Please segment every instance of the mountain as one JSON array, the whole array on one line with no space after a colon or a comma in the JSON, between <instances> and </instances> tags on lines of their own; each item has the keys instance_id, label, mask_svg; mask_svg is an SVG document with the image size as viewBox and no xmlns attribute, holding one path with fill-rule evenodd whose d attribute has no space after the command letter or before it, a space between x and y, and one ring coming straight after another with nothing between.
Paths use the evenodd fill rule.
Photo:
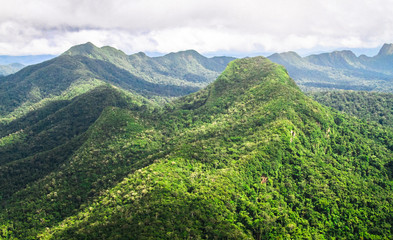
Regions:
<instances>
[{"instance_id":1,"label":"mountain","mask_svg":"<svg viewBox=\"0 0 393 240\"><path fill-rule=\"evenodd\" d=\"M392 204L393 154L392 131L380 125L367 124L355 118L339 113L321 105L302 93L283 67L262 57L233 60L216 80L205 88L157 108L141 96L133 95L126 105L110 103L84 133L82 143L54 168L42 170L41 178L27 180L24 187L17 186L19 173L9 174L6 183L15 187L1 204L0 223L2 237L28 239L249 239L291 238L298 239L310 238L387 239L392 237L393 208ZM13 138L20 143L26 138L8 135L9 141L2 141L5 147ZM26 161L25 170L35 166L33 161ZM120 97L126 93L109 86L110 91L119 92ZM5 172L16 161L1 166ZM76 104L71 113L83 105ZM43 118L45 114L32 114ZM20 128L15 126L10 132Z\"/></svg>"},{"instance_id":2,"label":"mountain","mask_svg":"<svg viewBox=\"0 0 393 240\"><path fill-rule=\"evenodd\" d=\"M349 69L364 68L364 66L362 66L361 62L353 52L348 50L344 50L342 51L337 51L330 53L324 53L317 55L311 55L307 57L306 56L307 61L317 65L335 68L342 69Z\"/></svg>"},{"instance_id":3,"label":"mountain","mask_svg":"<svg viewBox=\"0 0 393 240\"><path fill-rule=\"evenodd\" d=\"M183 51L176 53L171 53L164 56L151 58L143 53L139 53L128 56L121 51L107 46L99 48L90 43L74 46L62 55L78 56L79 55L95 59L107 61L141 78L150 82L155 83L195 87L199 88L204 87L209 83L216 79L219 74L223 71L228 63L235 59L230 57L219 57L207 58L201 55L197 52L193 50Z\"/></svg>"},{"instance_id":4,"label":"mountain","mask_svg":"<svg viewBox=\"0 0 393 240\"><path fill-rule=\"evenodd\" d=\"M4 65L0 65L0 76L4 76L12 74L18 71L24 67L24 65L17 63L11 63L13 64Z\"/></svg>"},{"instance_id":5,"label":"mountain","mask_svg":"<svg viewBox=\"0 0 393 240\"><path fill-rule=\"evenodd\" d=\"M392 82L393 78L393 44L385 44L377 55L373 57L369 57L362 55L358 57L352 52L348 50L312 55L303 58L293 52L274 54L267 58L286 67L289 73L304 91L335 90L333 89L352 90L376 91L387 92L393 92L393 86ZM287 57L297 55L294 57Z\"/></svg>"},{"instance_id":6,"label":"mountain","mask_svg":"<svg viewBox=\"0 0 393 240\"><path fill-rule=\"evenodd\" d=\"M381 57L384 56L389 56L393 55L393 44L384 44L382 48L380 50L377 56Z\"/></svg>"},{"instance_id":7,"label":"mountain","mask_svg":"<svg viewBox=\"0 0 393 240\"><path fill-rule=\"evenodd\" d=\"M160 102L164 102L171 98L185 95L196 91L210 82L223 71L226 65L232 58L223 57L219 58L206 58L193 51L189 51L170 54L157 58L151 58L139 54L128 56L122 52L110 47L97 48L91 43L75 46L58 57L36 65L28 66L15 74L3 78L0 82L0 122L9 121L22 116L32 110L44 106L52 101L67 100L84 93L100 85L109 84L134 93Z\"/></svg>"},{"instance_id":8,"label":"mountain","mask_svg":"<svg viewBox=\"0 0 393 240\"><path fill-rule=\"evenodd\" d=\"M125 123L118 117L121 111L125 117L131 111L137 111L136 116L157 106L157 101L193 92L201 88L192 82L187 86L182 82L188 82L187 77L202 86L211 80L213 75L217 76L231 59L226 57L206 58L194 51L188 51L170 54L166 57L160 57L152 70L162 72L149 74L158 78L173 72L172 68L182 69L162 83L139 77L132 73L134 61L139 71L145 71L149 66L145 65L156 60L145 56L147 62L141 63L120 51L110 47L98 48L89 43L72 48L60 56L40 64L29 66L17 73L2 78L0 82L0 163L0 201L11 201L14 192L25 191L31 183L41 182L42 177L50 175L63 165L67 165L70 158L91 142L100 143L97 139L110 140L106 139L119 126ZM124 176L124 165L130 166L130 161L116 161L121 165L113 164L111 169L105 165L96 175L97 179L105 178L105 173L113 180L113 171L120 171L119 177ZM69 195L80 191L78 184L74 189L69 186L63 191L68 191ZM74 197L86 199L87 191ZM75 204L69 203L72 209L82 201L77 200ZM109 123L101 119L110 119L114 121ZM116 111L115 119L110 115ZM108 187L115 182L102 185ZM177 64L183 64L184 68L180 68ZM103 131L111 131L101 136ZM72 169L68 174L74 174ZM98 123L104 121L103 126Z\"/></svg>"},{"instance_id":9,"label":"mountain","mask_svg":"<svg viewBox=\"0 0 393 240\"><path fill-rule=\"evenodd\" d=\"M76 149L86 141L86 132L93 123L98 119L105 108L110 107L121 107L127 109L137 109L145 100L142 98L127 94L110 86L100 86L86 93L69 100L63 100L52 102L46 106L37 110L31 112L25 116L2 126L0 130L0 173L1 179L0 183L1 195L3 200L7 199L13 193L25 187L27 183L37 180L54 170L61 164L66 161L68 157L72 155ZM9 178L13 180L8 182Z\"/></svg>"}]
</instances>

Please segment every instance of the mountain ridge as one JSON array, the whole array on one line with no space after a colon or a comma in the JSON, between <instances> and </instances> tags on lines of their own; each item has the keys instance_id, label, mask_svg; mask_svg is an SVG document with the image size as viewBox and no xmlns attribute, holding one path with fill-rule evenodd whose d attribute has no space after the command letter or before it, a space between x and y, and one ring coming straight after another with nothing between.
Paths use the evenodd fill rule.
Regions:
<instances>
[{"instance_id":1,"label":"mountain ridge","mask_svg":"<svg viewBox=\"0 0 393 240\"><path fill-rule=\"evenodd\" d=\"M368 57L364 55L356 56L351 50L336 51L329 53L316 54L304 57L301 57L296 54L297 58L293 58L294 53L286 53L274 54L268 57L270 59L286 67L290 74L303 90L308 91L332 90L336 89L349 90L361 90L372 91L393 92L393 85L390 83L393 78L393 62L390 57L393 56L393 44L384 44L379 53L373 57Z\"/></svg>"},{"instance_id":2,"label":"mountain ridge","mask_svg":"<svg viewBox=\"0 0 393 240\"><path fill-rule=\"evenodd\" d=\"M231 57L215 57L207 58L202 55L194 50L186 50L177 52L173 52L157 57L148 57L145 53L141 52L130 55L127 55L122 51L109 46L106 46L99 48L90 42L78 45L77 45L70 48L70 49L63 53L63 55L80 55L98 59L103 60L110 61L116 65L120 66L129 71L135 73L135 67L131 65L140 63L141 60L147 60L151 63L156 64L161 64L161 68L163 63L176 64L179 64L170 62L178 59L182 59L195 60L204 67L210 70L215 70L218 68L219 71L223 71L223 65L217 63L225 61L223 64L228 64L228 62L235 59ZM112 57L113 56L118 58L122 62L113 62L108 56ZM132 61L137 58L140 61ZM212 60L208 63L206 63L207 60Z\"/></svg>"},{"instance_id":3,"label":"mountain ridge","mask_svg":"<svg viewBox=\"0 0 393 240\"><path fill-rule=\"evenodd\" d=\"M170 137L169 151L156 158L152 157L152 163L130 174L96 201L86 206L79 215L74 215L54 227L42 231L39 235L44 239L88 238L93 239L99 236L107 238L126 238L130 232L141 238L185 238L212 237L232 239L265 239L275 237L289 237L297 238L360 237L373 238L390 236L390 226L381 224L375 229L367 223L367 219L357 209L367 212L385 224L391 220L392 207L389 202L391 190L373 182L379 180L387 182L384 165L389 164L392 151L373 137L368 138L360 132L376 129L331 111L304 95L294 83L282 67L264 58L255 58L236 60L230 64L217 80L206 88L173 102L152 119L160 119L153 124L156 131ZM369 208L367 203L382 203L385 208ZM370 202L355 201L362 188L361 198L367 198ZM378 154L377 158L370 160L363 154ZM350 222L355 215L361 224ZM360 155L352 155L354 151L360 151ZM347 148L341 142L346 140ZM384 151L377 151L380 146ZM367 145L369 150L362 148ZM105 218L107 222L100 221Z\"/></svg>"},{"instance_id":4,"label":"mountain ridge","mask_svg":"<svg viewBox=\"0 0 393 240\"><path fill-rule=\"evenodd\" d=\"M192 52L152 59L140 54L121 59L106 55L108 60L98 59L102 52L87 44L88 51L99 51L95 57L65 55L43 64L28 67L6 80L29 88L26 92L40 103L43 96L50 96L52 88L61 94L46 105L31 105L25 114L3 124L1 129L0 148L9 158L0 162L1 186L0 237L30 239L255 239L289 238L300 239L371 239L390 238L393 233L392 178L393 160L393 130L385 126L364 122L328 108L314 101L303 93L284 67L263 57L246 58L231 61L217 79L200 90L161 105L148 95L159 92L148 84L134 86L142 80L153 84L156 76L148 71L160 71L161 76L187 76L196 81L208 75L191 75L200 72L204 59ZM140 63L127 70L118 66L130 62ZM129 71L133 71L151 78L146 80ZM6 91L4 86L0 96L6 99ZM23 94L8 102L15 104ZM304 60L306 66L319 67ZM294 53L287 56L297 58Z\"/></svg>"},{"instance_id":5,"label":"mountain ridge","mask_svg":"<svg viewBox=\"0 0 393 240\"><path fill-rule=\"evenodd\" d=\"M128 56L119 50L109 47L96 48L91 42L73 47L58 57L36 65L28 66L17 73L3 78L0 82L0 115L3 119L12 119L27 113L29 109L38 107L44 104L52 98L70 98L103 84L108 83L144 96L159 102L165 102L174 97L180 96L194 92L206 85L221 72L232 58L206 58L194 52L173 53L167 57L151 58L139 54ZM190 53L192 57L188 57Z\"/></svg>"},{"instance_id":6,"label":"mountain ridge","mask_svg":"<svg viewBox=\"0 0 393 240\"><path fill-rule=\"evenodd\" d=\"M378 56L386 56L393 55L393 44L391 43L389 44L385 43L382 47L378 53L377 57Z\"/></svg>"}]
</instances>

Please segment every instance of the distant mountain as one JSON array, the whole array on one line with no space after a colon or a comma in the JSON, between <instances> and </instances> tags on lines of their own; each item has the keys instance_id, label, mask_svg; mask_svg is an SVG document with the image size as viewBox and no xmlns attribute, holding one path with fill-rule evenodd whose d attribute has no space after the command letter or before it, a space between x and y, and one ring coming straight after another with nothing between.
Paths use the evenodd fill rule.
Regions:
<instances>
[{"instance_id":1,"label":"distant mountain","mask_svg":"<svg viewBox=\"0 0 393 240\"><path fill-rule=\"evenodd\" d=\"M24 65L17 63L11 63L13 64L4 65L0 65L0 76L4 76L12 74L18 71L24 67Z\"/></svg>"},{"instance_id":2,"label":"distant mountain","mask_svg":"<svg viewBox=\"0 0 393 240\"><path fill-rule=\"evenodd\" d=\"M385 56L389 56L393 55L393 44L384 44L382 48L380 50L377 56L381 57Z\"/></svg>"},{"instance_id":3,"label":"distant mountain","mask_svg":"<svg viewBox=\"0 0 393 240\"><path fill-rule=\"evenodd\" d=\"M40 63L51 59L57 56L55 55L36 55L18 56L0 55L0 65L6 65L14 63L18 63L24 65L30 65Z\"/></svg>"},{"instance_id":4,"label":"distant mountain","mask_svg":"<svg viewBox=\"0 0 393 240\"><path fill-rule=\"evenodd\" d=\"M284 67L262 57L232 60L227 57L207 58L191 50L150 58L142 52L129 56L111 47L98 48L90 43L73 47L62 55L42 63L26 67L16 73L0 79L0 239L312 239L391 239L393 235L393 133L390 94L312 95L321 102L365 119L360 119L321 105L303 93ZM374 73L389 77L390 48L388 44L377 56L370 58L363 56L357 57L346 51L303 58L293 52L271 55L274 59L290 65L288 70L304 82L316 81L341 87L339 77L346 77L349 86L368 87ZM355 76L365 81L355 83Z\"/></svg>"},{"instance_id":5,"label":"distant mountain","mask_svg":"<svg viewBox=\"0 0 393 240\"><path fill-rule=\"evenodd\" d=\"M107 46L99 48L90 43L74 46L62 55L79 56L85 56L94 59L101 60L112 63L116 66L125 70L136 76L153 83L166 84L184 86L196 87L200 88L215 80L218 75L223 71L228 63L235 59L231 57L219 57L207 58L201 55L197 52L193 50L184 51L176 53L171 53L161 57L155 57L151 58L143 53L134 54L129 56L119 50Z\"/></svg>"},{"instance_id":6,"label":"distant mountain","mask_svg":"<svg viewBox=\"0 0 393 240\"><path fill-rule=\"evenodd\" d=\"M286 67L289 73L304 91L312 91L325 89L361 90L372 91L393 92L393 44L385 44L376 56L372 57L368 57L363 55L357 57L353 52L346 50L307 56L303 58L293 52L274 54L267 58Z\"/></svg>"},{"instance_id":7,"label":"distant mountain","mask_svg":"<svg viewBox=\"0 0 393 240\"><path fill-rule=\"evenodd\" d=\"M137 54L128 56L119 50L109 47L98 48L91 43L75 46L60 56L39 64L28 66L15 74L3 78L0 82L0 122L16 118L23 115L32 110L43 106L53 100L68 100L101 85L108 83L112 85L145 97L159 101L164 101L172 97L182 96L196 91L215 79L225 67L233 58L224 57L218 58L206 58L194 51L188 51L169 54L165 56L156 58L150 58L143 54Z\"/></svg>"},{"instance_id":8,"label":"distant mountain","mask_svg":"<svg viewBox=\"0 0 393 240\"><path fill-rule=\"evenodd\" d=\"M311 63L321 66L323 66L341 69L347 69L366 68L361 63L360 59L351 51L347 50L342 50L344 51L337 51L330 53L324 53L317 55L313 55L306 57L306 60Z\"/></svg>"},{"instance_id":9,"label":"distant mountain","mask_svg":"<svg viewBox=\"0 0 393 240\"><path fill-rule=\"evenodd\" d=\"M82 95L71 101L59 102L45 111L39 111L6 125L0 144L0 149L10 149L7 156L24 152L26 157L21 159L15 158L0 166L2 203L0 215L1 237L27 239L282 239L390 239L392 235L393 208L392 204L393 154L393 130L380 125L367 123L332 110L314 101L302 93L283 67L262 57L233 60L217 79L205 88L157 108L144 98L106 85ZM41 137L63 145L50 149L47 144L39 145ZM35 155L32 150L38 145L42 151ZM62 133L71 127L70 135ZM104 108L96 104L102 101Z\"/></svg>"}]
</instances>

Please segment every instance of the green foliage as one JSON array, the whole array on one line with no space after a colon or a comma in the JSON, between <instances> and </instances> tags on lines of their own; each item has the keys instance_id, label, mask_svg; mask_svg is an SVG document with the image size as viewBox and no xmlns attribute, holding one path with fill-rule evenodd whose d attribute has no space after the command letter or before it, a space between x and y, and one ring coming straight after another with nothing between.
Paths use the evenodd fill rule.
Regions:
<instances>
[{"instance_id":1,"label":"green foliage","mask_svg":"<svg viewBox=\"0 0 393 240\"><path fill-rule=\"evenodd\" d=\"M154 108L146 102L131 109L127 106L107 107L84 134L85 140L55 169L16 192L6 201L0 218L4 229L12 229L13 235L22 239L250 239L390 239L393 233L393 177L393 141L393 131L381 125L368 124L355 118L328 109L303 94L283 68L262 57L236 60L230 64L217 81L200 91L178 99L162 108Z\"/></svg>"},{"instance_id":2,"label":"green foliage","mask_svg":"<svg viewBox=\"0 0 393 240\"><path fill-rule=\"evenodd\" d=\"M320 103L336 109L340 111L367 121L374 121L386 126L393 126L393 95L389 93L366 92L346 91L333 91L331 92L325 92L309 93L313 98Z\"/></svg>"},{"instance_id":3,"label":"green foliage","mask_svg":"<svg viewBox=\"0 0 393 240\"><path fill-rule=\"evenodd\" d=\"M4 147L4 146L17 144L22 141L25 136L27 136L22 132L24 131L20 131L12 133L7 136L2 137L0 140L0 147Z\"/></svg>"},{"instance_id":4,"label":"green foliage","mask_svg":"<svg viewBox=\"0 0 393 240\"><path fill-rule=\"evenodd\" d=\"M44 108L30 113L24 117L5 125L1 129L0 136L5 136L0 139L0 180L0 188L3 199L7 199L12 194L25 187L27 183L34 181L54 170L61 164L67 160L73 153L86 139L86 131L98 118L106 107L111 106L116 106L125 108L138 109L141 104L142 98L129 96L109 86L102 86L69 101L54 102Z\"/></svg>"},{"instance_id":5,"label":"green foliage","mask_svg":"<svg viewBox=\"0 0 393 240\"><path fill-rule=\"evenodd\" d=\"M0 82L0 123L6 123L23 116L30 112L59 100L69 100L101 85L109 84L151 99L160 103L165 102L174 97L183 96L198 90L214 80L224 69L227 63L234 58L206 58L193 51L182 52L157 58L150 58L145 55L138 54L129 56L120 51L110 47L97 48L90 43L86 43L72 48L60 56L40 64L26 67L17 73L3 78Z\"/></svg>"},{"instance_id":6,"label":"green foliage","mask_svg":"<svg viewBox=\"0 0 393 240\"><path fill-rule=\"evenodd\" d=\"M204 87L209 83L215 80L219 74L223 71L228 63L235 59L230 57L221 57L207 58L192 50L175 53L171 53L161 57L150 58L145 53L139 53L128 56L124 53L116 49L107 46L99 48L90 43L75 46L63 54L73 56L86 56L92 59L100 60L112 63L119 68L125 70L138 77L153 83L169 85L195 87L199 88Z\"/></svg>"}]
</instances>

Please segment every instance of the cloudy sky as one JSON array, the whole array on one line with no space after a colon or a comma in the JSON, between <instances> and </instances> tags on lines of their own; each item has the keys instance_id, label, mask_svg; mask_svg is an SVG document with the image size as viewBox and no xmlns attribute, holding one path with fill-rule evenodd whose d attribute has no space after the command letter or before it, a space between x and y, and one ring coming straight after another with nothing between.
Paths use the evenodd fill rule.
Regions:
<instances>
[{"instance_id":1,"label":"cloudy sky","mask_svg":"<svg viewBox=\"0 0 393 240\"><path fill-rule=\"evenodd\" d=\"M194 49L207 55L220 54L242 56L293 50L302 53L309 53L351 48L351 49L368 48L371 52L386 42L393 43L393 0L28 0L0 0L0 55L60 54L72 46L90 41L98 46L110 45L130 54L141 51L165 53L189 49Z\"/></svg>"}]
</instances>

